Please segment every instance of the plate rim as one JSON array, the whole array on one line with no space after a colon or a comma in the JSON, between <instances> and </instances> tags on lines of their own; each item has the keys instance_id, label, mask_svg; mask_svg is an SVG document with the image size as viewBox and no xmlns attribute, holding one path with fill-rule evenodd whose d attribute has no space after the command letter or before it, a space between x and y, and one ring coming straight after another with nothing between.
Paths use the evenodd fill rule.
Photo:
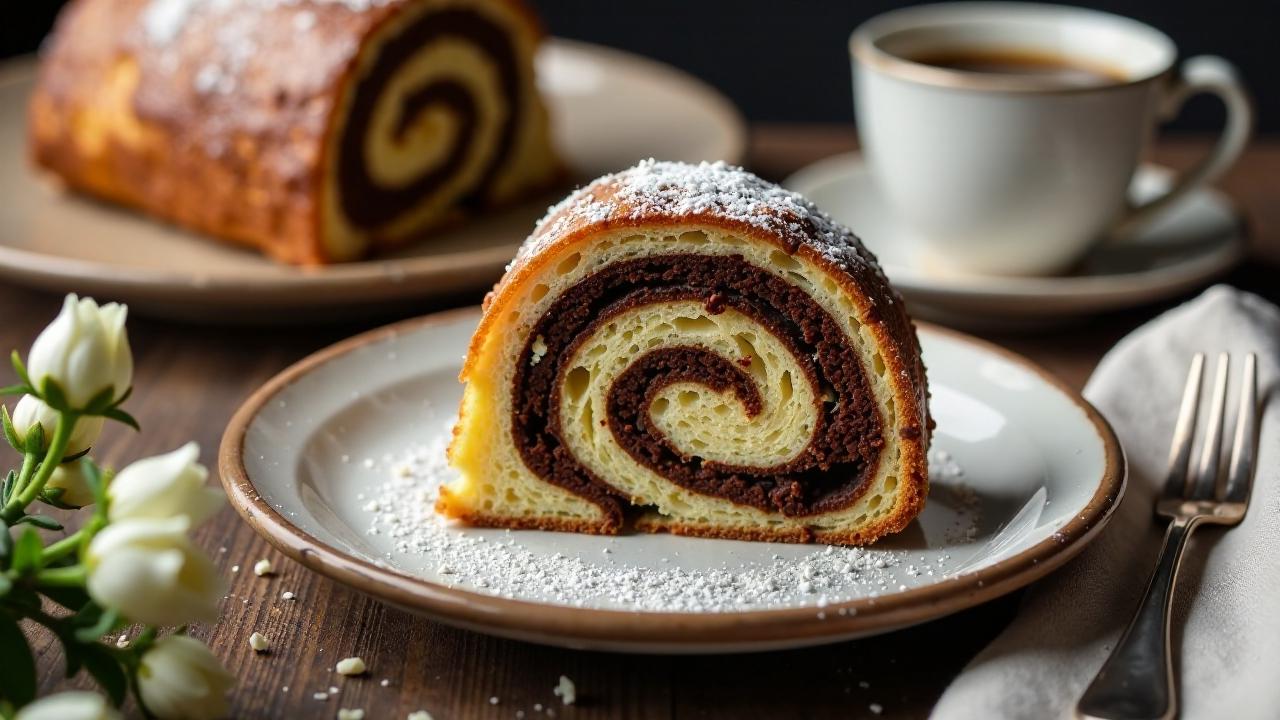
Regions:
<instances>
[{"instance_id":1,"label":"plate rim","mask_svg":"<svg viewBox=\"0 0 1280 720\"><path fill-rule=\"evenodd\" d=\"M364 332L314 352L272 377L244 401L227 425L218 453L219 478L232 505L245 521L274 547L308 569L372 597L449 624L488 633L550 644L643 652L729 652L820 644L897 629L937 618L980 604L1036 581L1074 557L1106 526L1123 497L1127 481L1126 458L1113 430L1101 413L1067 384L1027 358L987 341L928 323L918 323L920 328L996 355L1035 374L1077 406L1092 424L1104 451L1103 474L1089 502L1053 536L981 570L889 595L827 604L824 617L809 607L717 613L652 612L570 607L499 597L441 585L365 560L320 540L290 522L259 494L244 463L245 442L250 424L278 393L334 359L394 336L448 324L479 312L477 305L412 318Z\"/></svg>"},{"instance_id":2,"label":"plate rim","mask_svg":"<svg viewBox=\"0 0 1280 720\"><path fill-rule=\"evenodd\" d=\"M1234 218L1234 229L1229 242L1221 248L1185 262L1145 271L1085 276L975 276L971 278L930 277L903 265L889 265L899 271L892 281L898 289L935 302L950 299L993 301L1014 299L1069 300L1089 301L1097 309L1111 308L1170 296L1229 270L1246 257L1252 226L1248 215L1233 197L1213 185L1198 188L1226 207ZM859 148L819 159L788 175L782 182L782 186L803 194L817 184L828 184L833 177L848 178L851 168L866 166L865 156ZM1144 160L1137 169L1172 174L1172 167Z\"/></svg>"},{"instance_id":3,"label":"plate rim","mask_svg":"<svg viewBox=\"0 0 1280 720\"><path fill-rule=\"evenodd\" d=\"M314 298L357 288L363 293L356 301L364 306L394 300L441 297L441 293L430 293L423 289L460 273L496 278L523 239L523 235L504 245L403 258L372 257L361 261L311 268L278 265L279 274L243 277L231 273L211 277L175 268L146 268L105 264L85 258L58 256L0 243L0 277L31 287L60 290L73 286L94 293L233 310L266 305L279 309L304 308L322 311L335 303L316 303ZM721 142L733 156L721 159L738 165L745 160L748 148L747 124L740 110L720 89L673 65L635 52L600 44L554 36L543 41L557 50L600 57L644 70L680 87L682 92L697 94L725 132ZM24 55L0 61L0 87L32 81L37 68L35 55ZM138 216L177 232L194 232L142 214ZM39 173L31 172L34 183L44 180ZM94 198L81 198L81 202L98 203ZM481 286L471 282L465 286L477 290ZM219 242L202 236L200 242ZM126 208L122 211L137 214L135 210ZM263 263L275 263L263 256ZM122 209L108 203L111 210Z\"/></svg>"}]
</instances>

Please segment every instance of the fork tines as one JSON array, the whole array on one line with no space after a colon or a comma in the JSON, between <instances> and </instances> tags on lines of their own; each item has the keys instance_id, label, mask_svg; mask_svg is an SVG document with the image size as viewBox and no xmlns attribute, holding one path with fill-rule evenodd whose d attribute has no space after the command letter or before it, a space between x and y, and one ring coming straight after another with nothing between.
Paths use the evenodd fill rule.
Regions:
<instances>
[{"instance_id":1,"label":"fork tines","mask_svg":"<svg viewBox=\"0 0 1280 720\"><path fill-rule=\"evenodd\" d=\"M1196 473L1189 475L1205 361L1205 354L1197 353L1192 359L1170 450L1168 474L1164 492L1164 498L1244 503L1248 498L1253 471L1257 420L1257 379L1256 354L1250 353L1245 356L1243 376L1241 380L1235 430L1227 473L1220 472L1222 438L1230 364L1230 355L1220 352L1215 368L1209 416Z\"/></svg>"}]
</instances>

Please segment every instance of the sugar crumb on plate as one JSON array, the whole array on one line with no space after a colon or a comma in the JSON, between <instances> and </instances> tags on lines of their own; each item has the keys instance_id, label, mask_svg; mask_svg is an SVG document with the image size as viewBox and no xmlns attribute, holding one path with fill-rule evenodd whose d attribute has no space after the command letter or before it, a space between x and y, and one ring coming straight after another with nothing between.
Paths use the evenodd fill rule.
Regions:
<instances>
[{"instance_id":1,"label":"sugar crumb on plate","mask_svg":"<svg viewBox=\"0 0 1280 720\"><path fill-rule=\"evenodd\" d=\"M700 566L687 564L673 551L658 556L649 564L638 564L611 542L592 553L545 553L522 542L525 533L462 527L433 511L441 486L456 477L445 456L453 421L427 441L384 457L382 479L364 488L368 535L379 537L388 560L398 555L421 556L433 564L421 570L427 578L443 584L497 597L525 599L572 607L613 607L645 612L723 612L802 605L818 610L856 598L869 598L931 583L955 573L945 566L946 554L923 559L918 551L881 547L798 546L756 559ZM947 492L962 473L950 456L930 456L933 482ZM954 507L948 496L942 504L965 531L976 526L976 507ZM837 607L839 616L848 617L852 609Z\"/></svg>"}]
</instances>

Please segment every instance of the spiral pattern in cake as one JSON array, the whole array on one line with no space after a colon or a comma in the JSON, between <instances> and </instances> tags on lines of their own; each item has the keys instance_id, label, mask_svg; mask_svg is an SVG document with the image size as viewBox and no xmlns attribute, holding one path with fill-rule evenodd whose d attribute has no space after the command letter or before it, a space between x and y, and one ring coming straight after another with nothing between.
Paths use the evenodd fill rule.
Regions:
<instances>
[{"instance_id":1,"label":"spiral pattern in cake","mask_svg":"<svg viewBox=\"0 0 1280 720\"><path fill-rule=\"evenodd\" d=\"M327 204L334 227L353 235L369 232L379 243L396 242L446 218L453 211L487 207L512 195L512 172L519 169L520 152L529 153L527 134L532 127L545 132L546 120L537 99L530 71L532 41L520 36L520 6L483 1L472 4L419 3L391 19L373 34L343 101L348 108L331 153L334 198Z\"/></svg>"},{"instance_id":2,"label":"spiral pattern in cake","mask_svg":"<svg viewBox=\"0 0 1280 720\"><path fill-rule=\"evenodd\" d=\"M597 181L549 212L489 298L463 372L466 388L450 458L461 478L445 488L437 509L475 524L615 533L626 526L707 536L860 544L903 528L921 509L928 485L925 458L929 434L924 371L913 326L873 258L850 233L798 196L724 164L649 163Z\"/></svg>"}]
</instances>

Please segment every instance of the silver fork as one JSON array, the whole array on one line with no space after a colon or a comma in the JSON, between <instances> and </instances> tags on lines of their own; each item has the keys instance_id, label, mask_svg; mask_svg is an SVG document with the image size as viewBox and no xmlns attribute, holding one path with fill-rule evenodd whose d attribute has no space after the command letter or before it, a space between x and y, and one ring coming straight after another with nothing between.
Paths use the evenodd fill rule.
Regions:
<instances>
[{"instance_id":1,"label":"silver fork","mask_svg":"<svg viewBox=\"0 0 1280 720\"><path fill-rule=\"evenodd\" d=\"M1117 645L1076 706L1077 718L1105 720L1162 720L1175 717L1177 705L1169 638L1171 600L1182 556L1192 532L1201 524L1237 525L1245 517L1252 484L1257 419L1256 358L1252 352L1246 356L1229 467L1225 475L1219 472L1230 357L1224 352L1218 356L1210 413L1196 473L1189 473L1205 357L1199 353L1193 358L1172 442L1166 484L1155 508L1157 516L1170 519L1160 556L1138 610Z\"/></svg>"}]
</instances>

